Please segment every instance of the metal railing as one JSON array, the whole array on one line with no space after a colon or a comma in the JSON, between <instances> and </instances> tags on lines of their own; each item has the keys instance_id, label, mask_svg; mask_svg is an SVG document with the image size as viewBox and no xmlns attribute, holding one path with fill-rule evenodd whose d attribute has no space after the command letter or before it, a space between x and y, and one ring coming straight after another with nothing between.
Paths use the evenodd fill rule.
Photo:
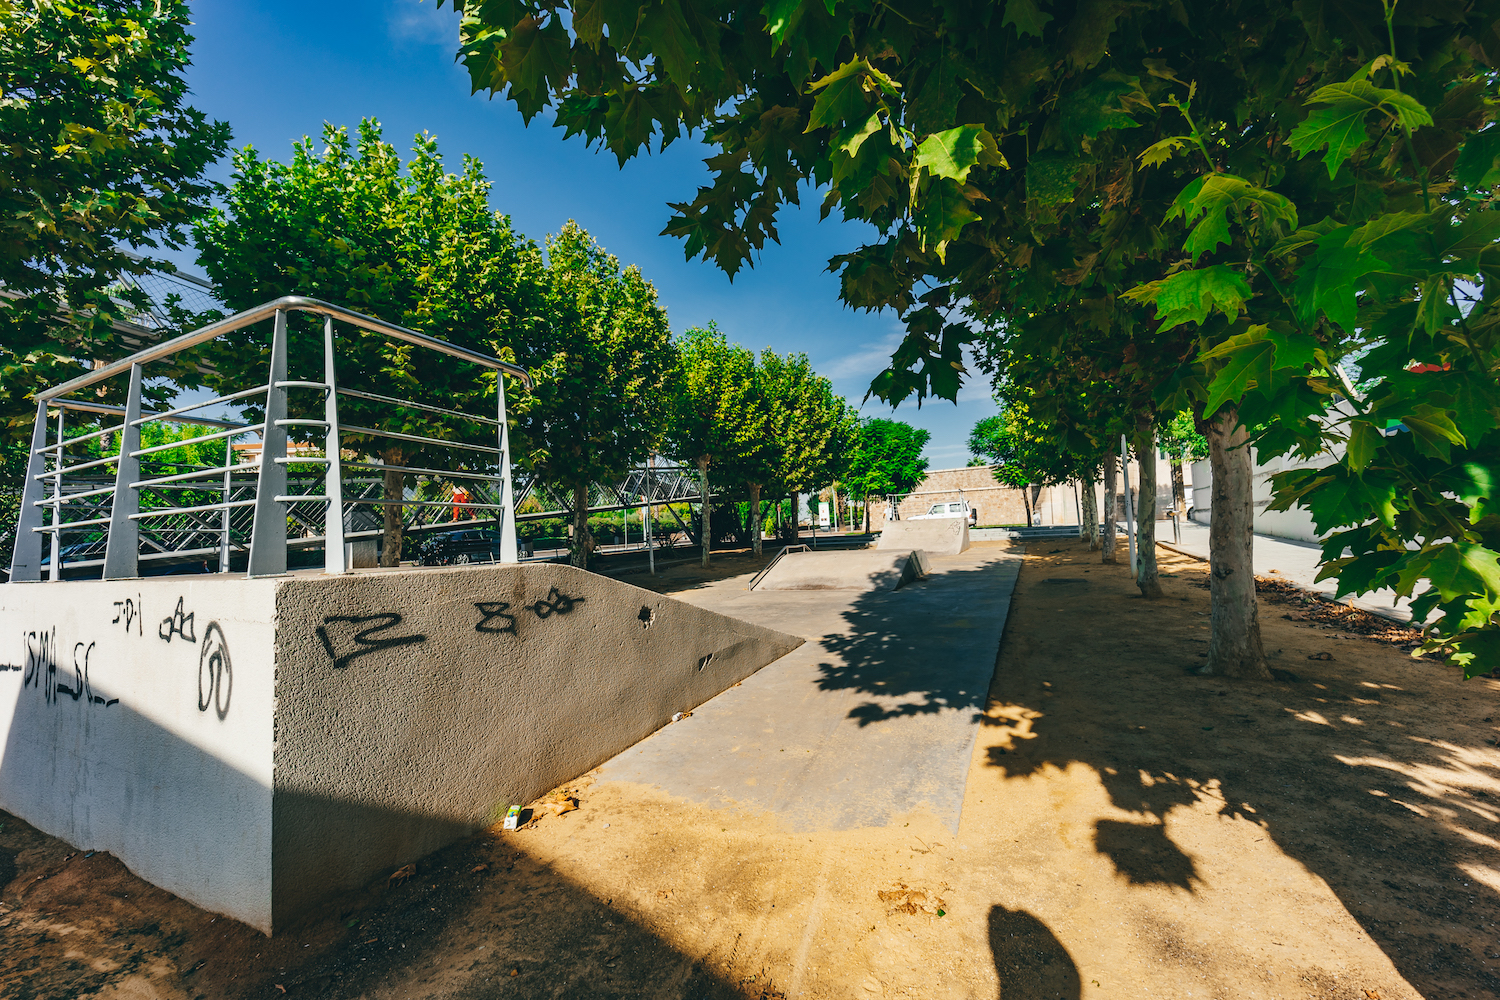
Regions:
<instances>
[{"instance_id":1,"label":"metal railing","mask_svg":"<svg viewBox=\"0 0 1500 1000\"><path fill-rule=\"evenodd\" d=\"M248 577L286 573L288 548L323 548L325 572L342 573L349 569L345 543L353 536L372 537L380 530L348 531L364 507L449 508L454 500L381 496L382 478L345 478L345 469L473 482L465 508L492 512L501 529L501 561L516 562L515 510L503 374L532 385L528 373L516 365L317 299L289 295L143 350L37 394L37 410L10 575L11 582L40 581L45 560L49 580L61 580L65 566L101 566L104 580L140 576L142 559L176 560L211 555L226 573L235 550L245 553ZM496 371L494 417L343 387L339 383L335 321ZM273 321L267 382L161 412L142 410L145 366L267 319ZM339 397L356 398L403 412L428 412L494 429L495 445L475 443L474 437L444 438L339 422ZM346 438L390 440L421 448L461 451L473 460L447 470L344 458ZM293 378L288 375L288 313L307 312L323 316L321 377ZM127 373L129 384L123 408L70 396ZM248 400L263 406L263 420L251 423L213 419L195 411ZM141 430L156 421L204 429L203 433L143 447ZM171 453L191 446L218 447L225 449L222 466L171 460ZM322 418L290 415L289 392L321 394ZM85 413L120 421L67 438L67 414ZM260 454L248 461L236 461L236 439L257 437ZM289 450L292 436L320 439L322 455ZM323 467L322 476L289 476L294 466ZM108 455L103 450L117 435L119 445ZM113 479L99 475L112 466Z\"/></svg>"}]
</instances>

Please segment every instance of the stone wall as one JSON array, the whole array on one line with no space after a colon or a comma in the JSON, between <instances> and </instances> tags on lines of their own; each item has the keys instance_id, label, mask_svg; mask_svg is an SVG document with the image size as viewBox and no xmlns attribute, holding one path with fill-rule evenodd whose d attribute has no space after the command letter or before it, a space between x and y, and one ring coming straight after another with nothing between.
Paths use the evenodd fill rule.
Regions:
<instances>
[{"instance_id":1,"label":"stone wall","mask_svg":"<svg viewBox=\"0 0 1500 1000\"><path fill-rule=\"evenodd\" d=\"M930 471L916 489L902 498L899 509L902 520L926 513L932 505L941 502L965 500L976 510L978 525L1021 525L1026 523L1026 506L1021 490L999 484L993 476L994 465ZM1077 523L1073 491L1068 487L1042 487L1035 507L1043 511L1045 523ZM884 520L885 509L881 506L872 510L874 527L879 530Z\"/></svg>"}]
</instances>

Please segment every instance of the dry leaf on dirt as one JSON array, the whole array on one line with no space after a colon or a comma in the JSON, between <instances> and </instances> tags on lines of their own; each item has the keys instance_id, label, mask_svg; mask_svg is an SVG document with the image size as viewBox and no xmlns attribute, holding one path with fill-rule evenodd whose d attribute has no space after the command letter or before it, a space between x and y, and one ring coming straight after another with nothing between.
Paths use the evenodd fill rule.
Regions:
<instances>
[{"instance_id":1,"label":"dry leaf on dirt","mask_svg":"<svg viewBox=\"0 0 1500 1000\"><path fill-rule=\"evenodd\" d=\"M1325 651L1314 654L1312 654L1307 657L1309 660L1328 661L1332 661L1334 658L1331 653Z\"/></svg>"},{"instance_id":2,"label":"dry leaf on dirt","mask_svg":"<svg viewBox=\"0 0 1500 1000\"><path fill-rule=\"evenodd\" d=\"M416 874L416 866L413 864L408 864L397 870L389 877L389 883L394 884L402 884Z\"/></svg>"},{"instance_id":3,"label":"dry leaf on dirt","mask_svg":"<svg viewBox=\"0 0 1500 1000\"><path fill-rule=\"evenodd\" d=\"M932 891L912 888L903 883L898 882L895 889L877 891L877 897L888 906L887 915L893 915L898 912L914 915L921 913L936 915L945 908L945 901Z\"/></svg>"},{"instance_id":4,"label":"dry leaf on dirt","mask_svg":"<svg viewBox=\"0 0 1500 1000\"><path fill-rule=\"evenodd\" d=\"M488 865L482 863L477 865L471 869L471 873L477 873L485 871L488 869Z\"/></svg>"},{"instance_id":5,"label":"dry leaf on dirt","mask_svg":"<svg viewBox=\"0 0 1500 1000\"><path fill-rule=\"evenodd\" d=\"M541 802L534 811L538 814L545 812L554 815L560 815L579 809L579 800L572 797L560 797Z\"/></svg>"},{"instance_id":6,"label":"dry leaf on dirt","mask_svg":"<svg viewBox=\"0 0 1500 1000\"><path fill-rule=\"evenodd\" d=\"M670 899L674 893L672 889L666 889L662 890L658 890L657 895L659 899L664 900Z\"/></svg>"}]
</instances>

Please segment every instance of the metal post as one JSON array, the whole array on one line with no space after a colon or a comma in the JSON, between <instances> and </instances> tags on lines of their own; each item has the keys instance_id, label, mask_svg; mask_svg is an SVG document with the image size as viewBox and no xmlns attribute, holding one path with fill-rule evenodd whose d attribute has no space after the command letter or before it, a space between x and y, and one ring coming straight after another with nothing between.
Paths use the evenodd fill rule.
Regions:
<instances>
[{"instance_id":1,"label":"metal post","mask_svg":"<svg viewBox=\"0 0 1500 1000\"><path fill-rule=\"evenodd\" d=\"M500 543L501 563L518 563L517 538L514 505L515 507L509 450L507 413L503 382L505 373L496 369L497 407L499 426L498 436L501 483L501 539Z\"/></svg>"},{"instance_id":2,"label":"metal post","mask_svg":"<svg viewBox=\"0 0 1500 1000\"><path fill-rule=\"evenodd\" d=\"M44 484L38 477L43 474L47 433L46 402L38 402L29 456L22 488L21 504L18 516L9 578L11 582L36 582L40 580L40 567L42 552L42 534L38 531L43 525L44 517L42 509L38 504L43 498Z\"/></svg>"},{"instance_id":3,"label":"metal post","mask_svg":"<svg viewBox=\"0 0 1500 1000\"><path fill-rule=\"evenodd\" d=\"M651 472L654 467L655 454L648 457L648 462L645 479L647 504L646 511L647 520L646 533L649 568L651 575L655 576L654 546L652 526L651 522L653 510L650 502L654 497L651 480Z\"/></svg>"},{"instance_id":4,"label":"metal post","mask_svg":"<svg viewBox=\"0 0 1500 1000\"><path fill-rule=\"evenodd\" d=\"M53 530L49 537L49 580L54 582L61 579L62 521L62 470L66 461L63 444L65 437L65 418L66 408L60 406L58 410L57 425L57 449L55 453L53 484L52 523Z\"/></svg>"},{"instance_id":5,"label":"metal post","mask_svg":"<svg viewBox=\"0 0 1500 1000\"><path fill-rule=\"evenodd\" d=\"M233 435L225 438L226 455L223 482L222 501L225 505L221 513L221 531L219 569L219 573L228 573L230 569L231 529L231 509L227 506L232 498Z\"/></svg>"},{"instance_id":6,"label":"metal post","mask_svg":"<svg viewBox=\"0 0 1500 1000\"><path fill-rule=\"evenodd\" d=\"M1122 433L1121 438L1121 469L1124 488L1127 521L1126 528L1129 547L1129 564L1133 574L1138 572L1136 564L1136 539L1134 527L1134 516L1133 501L1128 470L1128 448L1126 438Z\"/></svg>"},{"instance_id":7,"label":"metal post","mask_svg":"<svg viewBox=\"0 0 1500 1000\"><path fill-rule=\"evenodd\" d=\"M345 532L342 493L341 442L338 419L336 368L332 317L324 317L324 345L325 420L327 424L325 440L326 465L324 494L327 498L325 520L325 573L340 574L348 572L345 544Z\"/></svg>"},{"instance_id":8,"label":"metal post","mask_svg":"<svg viewBox=\"0 0 1500 1000\"><path fill-rule=\"evenodd\" d=\"M140 510L139 489L133 485L140 480L140 460L135 454L141 449L142 365L133 363L130 372L129 387L123 426L121 431L115 488L112 500L110 525L106 545L103 580L129 579L139 576L139 522L130 517Z\"/></svg>"},{"instance_id":9,"label":"metal post","mask_svg":"<svg viewBox=\"0 0 1500 1000\"><path fill-rule=\"evenodd\" d=\"M287 431L282 422L287 418L287 388L277 385L287 379L287 318L285 309L278 309L275 314L260 463L258 473L247 577L281 576L287 569L286 533L287 517L284 505L274 499L287 493L287 468L278 458L285 458L287 450Z\"/></svg>"}]
</instances>

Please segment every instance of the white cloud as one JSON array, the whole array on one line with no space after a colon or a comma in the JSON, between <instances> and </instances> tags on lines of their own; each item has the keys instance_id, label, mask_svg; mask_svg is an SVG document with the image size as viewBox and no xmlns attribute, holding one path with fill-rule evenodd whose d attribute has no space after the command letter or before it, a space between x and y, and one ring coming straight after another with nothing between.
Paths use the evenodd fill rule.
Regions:
<instances>
[{"instance_id":1,"label":"white cloud","mask_svg":"<svg viewBox=\"0 0 1500 1000\"><path fill-rule=\"evenodd\" d=\"M454 4L446 4L441 11L429 0L391 0L387 10L387 29L392 40L398 43L439 46L457 50L459 37L458 30L460 15Z\"/></svg>"}]
</instances>

